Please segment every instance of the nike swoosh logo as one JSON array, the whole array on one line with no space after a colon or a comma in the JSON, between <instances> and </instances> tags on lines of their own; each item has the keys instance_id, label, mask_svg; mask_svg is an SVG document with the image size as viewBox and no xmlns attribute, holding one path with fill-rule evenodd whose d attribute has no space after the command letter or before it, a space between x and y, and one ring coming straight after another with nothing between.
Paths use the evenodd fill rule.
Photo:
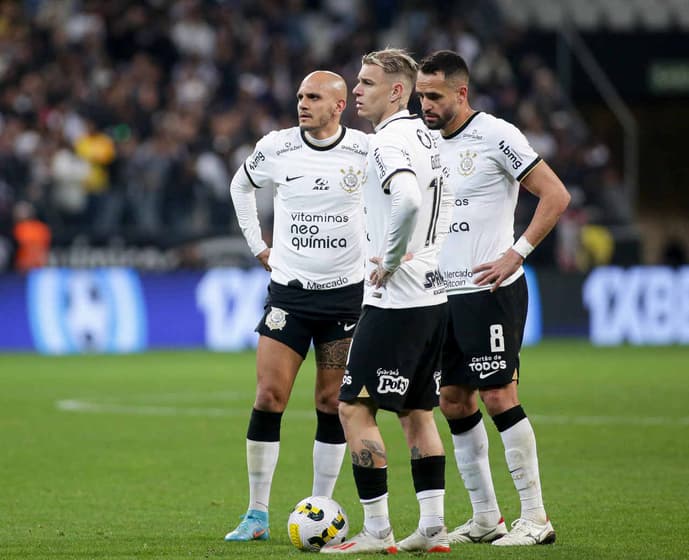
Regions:
<instances>
[{"instance_id":1,"label":"nike swoosh logo","mask_svg":"<svg viewBox=\"0 0 689 560\"><path fill-rule=\"evenodd\" d=\"M264 534L266 533L265 529L261 529L259 530L255 530L253 533L253 537L254 539L258 538Z\"/></svg>"},{"instance_id":2,"label":"nike swoosh logo","mask_svg":"<svg viewBox=\"0 0 689 560\"><path fill-rule=\"evenodd\" d=\"M491 376L501 370L497 369L489 372L482 372L479 374L479 378L482 379L484 379Z\"/></svg>"},{"instance_id":3,"label":"nike swoosh logo","mask_svg":"<svg viewBox=\"0 0 689 560\"><path fill-rule=\"evenodd\" d=\"M344 331L349 331L353 329L356 325L356 323L355 323L348 325L349 324L345 324L343 327Z\"/></svg>"},{"instance_id":4,"label":"nike swoosh logo","mask_svg":"<svg viewBox=\"0 0 689 560\"><path fill-rule=\"evenodd\" d=\"M286 182L290 182L304 177L305 176L296 176L292 177L286 176Z\"/></svg>"}]
</instances>

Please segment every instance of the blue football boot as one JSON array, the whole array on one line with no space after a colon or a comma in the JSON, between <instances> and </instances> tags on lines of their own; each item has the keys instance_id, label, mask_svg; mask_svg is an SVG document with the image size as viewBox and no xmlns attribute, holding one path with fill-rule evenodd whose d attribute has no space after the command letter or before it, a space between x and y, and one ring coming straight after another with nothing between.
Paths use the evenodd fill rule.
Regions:
<instances>
[{"instance_id":1,"label":"blue football boot","mask_svg":"<svg viewBox=\"0 0 689 560\"><path fill-rule=\"evenodd\" d=\"M238 526L224 537L224 541L240 541L269 540L269 522L268 513L253 509L249 509L246 514L242 516L242 520Z\"/></svg>"}]
</instances>

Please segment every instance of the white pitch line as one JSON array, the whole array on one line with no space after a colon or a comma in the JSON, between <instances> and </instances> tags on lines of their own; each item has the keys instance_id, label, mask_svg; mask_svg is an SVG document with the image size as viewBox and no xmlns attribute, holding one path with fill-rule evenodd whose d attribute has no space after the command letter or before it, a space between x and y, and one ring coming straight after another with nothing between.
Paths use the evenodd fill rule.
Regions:
<instances>
[{"instance_id":1,"label":"white pitch line","mask_svg":"<svg viewBox=\"0 0 689 560\"><path fill-rule=\"evenodd\" d=\"M113 414L152 416L187 416L210 417L248 416L250 412L250 406L243 408L228 407L224 408L212 407L183 407L148 405L134 405L110 403L102 403L68 399L58 401L54 404L58 410L69 412ZM315 411L289 410L285 413L291 416L302 416L307 417L315 416Z\"/></svg>"},{"instance_id":2,"label":"white pitch line","mask_svg":"<svg viewBox=\"0 0 689 560\"><path fill-rule=\"evenodd\" d=\"M531 415L528 417L536 423L558 424L565 425L624 425L647 426L689 425L689 417L676 417L654 416L645 417L641 416L635 416L631 417L623 416L574 416L542 415Z\"/></svg>"},{"instance_id":3,"label":"white pitch line","mask_svg":"<svg viewBox=\"0 0 689 560\"><path fill-rule=\"evenodd\" d=\"M56 401L55 405L58 410L70 412L154 416L186 416L215 417L248 416L250 408L218 407L187 407L127 404L110 402L95 402L83 400L68 399ZM655 416L645 417L605 416L532 415L528 417L537 424L576 425L589 425L593 426L608 425L665 426L677 425L684 426L689 425L689 417L677 417ZM288 408L286 412L289 416L310 417L314 416L313 410L292 409ZM394 417L391 415L381 415L381 419Z\"/></svg>"}]
</instances>

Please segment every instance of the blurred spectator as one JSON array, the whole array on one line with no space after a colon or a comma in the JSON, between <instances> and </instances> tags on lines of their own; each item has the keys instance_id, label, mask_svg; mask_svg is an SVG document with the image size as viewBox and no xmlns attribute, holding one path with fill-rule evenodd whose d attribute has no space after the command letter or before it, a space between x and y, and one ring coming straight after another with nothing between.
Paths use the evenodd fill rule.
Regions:
<instances>
[{"instance_id":1,"label":"blurred spectator","mask_svg":"<svg viewBox=\"0 0 689 560\"><path fill-rule=\"evenodd\" d=\"M52 157L50 165L52 176L52 191L49 198L53 208L57 213L61 225L86 227L85 218L87 203L86 179L91 171L90 163L77 155L67 141L63 139Z\"/></svg>"},{"instance_id":2,"label":"blurred spectator","mask_svg":"<svg viewBox=\"0 0 689 560\"><path fill-rule=\"evenodd\" d=\"M606 165L600 176L600 182L597 199L594 201L601 214L600 223L607 225L629 225L633 223L634 212L630 203L629 190L622 181L622 177L617 168L611 165Z\"/></svg>"},{"instance_id":3,"label":"blurred spectator","mask_svg":"<svg viewBox=\"0 0 689 560\"><path fill-rule=\"evenodd\" d=\"M525 135L533 148L541 157L548 161L552 161L557 151L557 145L554 137L545 127L544 121L533 105L529 102L523 102L520 106L518 112L519 122Z\"/></svg>"},{"instance_id":4,"label":"blurred spectator","mask_svg":"<svg viewBox=\"0 0 689 560\"><path fill-rule=\"evenodd\" d=\"M151 138L137 147L128 162L124 163L125 168L122 172L123 176L127 181L127 199L131 206L134 224L138 231L151 235L160 234L162 222L162 205L165 188L168 183L175 180L174 173L174 163L177 156L177 147L161 124Z\"/></svg>"},{"instance_id":5,"label":"blurred spectator","mask_svg":"<svg viewBox=\"0 0 689 560\"><path fill-rule=\"evenodd\" d=\"M687 257L686 243L683 243L682 240L675 238L671 238L666 241L662 251L662 263L675 268L681 267L689 264L689 260Z\"/></svg>"},{"instance_id":6,"label":"blurred spectator","mask_svg":"<svg viewBox=\"0 0 689 560\"><path fill-rule=\"evenodd\" d=\"M556 248L555 253L556 261L561 271L571 272L581 270L582 241L581 232L588 220L586 213L583 207L584 196L580 188L570 188L571 201L566 211L561 215L558 226L555 231Z\"/></svg>"},{"instance_id":7,"label":"blurred spectator","mask_svg":"<svg viewBox=\"0 0 689 560\"><path fill-rule=\"evenodd\" d=\"M409 47L419 58L434 48L456 48L468 59L474 79L475 106L522 125L532 144L569 186L581 187L587 221L624 223L632 218L629 204L609 159L608 147L590 138L587 129L557 82L552 69L529 51L528 42L514 29L504 26L495 0L446 2L307 0L267 1L239 0L30 0L0 0L0 202L30 201L51 226L55 239L66 240L78 233L93 237L118 236L144 237L162 241L236 232L226 183L243 158L236 156L270 130L294 125L293 95L300 77L317 67L330 68L354 83L362 54L386 45ZM342 122L369 132L369 124L356 117L351 102ZM519 195L525 210L516 215L529 215L530 197ZM260 193L269 209L270 192ZM563 266L571 268L571 257L562 258ZM562 232L563 239L577 237L571 232ZM582 221L574 216L571 227Z\"/></svg>"},{"instance_id":8,"label":"blurred spectator","mask_svg":"<svg viewBox=\"0 0 689 560\"><path fill-rule=\"evenodd\" d=\"M85 125L85 133L78 138L74 145L75 152L88 166L88 172L84 180L84 185L87 196L87 211L88 221L92 228L96 228L105 213L108 202L110 183L109 167L115 158L115 148L113 140L104 133L99 130L93 118L87 117L84 119Z\"/></svg>"},{"instance_id":9,"label":"blurred spectator","mask_svg":"<svg viewBox=\"0 0 689 560\"><path fill-rule=\"evenodd\" d=\"M20 272L26 272L32 269L47 265L51 241L51 233L49 227L36 217L34 207L24 200L16 203L13 214L14 222L13 236L16 244L16 249L14 261L16 270Z\"/></svg>"},{"instance_id":10,"label":"blurred spectator","mask_svg":"<svg viewBox=\"0 0 689 560\"><path fill-rule=\"evenodd\" d=\"M490 43L485 48L472 67L470 67L472 77L478 86L484 89L508 86L513 80L513 71L504 53L496 43Z\"/></svg>"}]
</instances>

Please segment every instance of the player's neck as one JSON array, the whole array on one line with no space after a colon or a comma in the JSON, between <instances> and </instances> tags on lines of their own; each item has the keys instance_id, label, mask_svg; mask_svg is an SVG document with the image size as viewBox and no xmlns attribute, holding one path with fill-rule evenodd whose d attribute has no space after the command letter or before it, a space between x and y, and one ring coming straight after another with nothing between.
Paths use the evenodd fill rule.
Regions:
<instances>
[{"instance_id":1,"label":"player's neck","mask_svg":"<svg viewBox=\"0 0 689 560\"><path fill-rule=\"evenodd\" d=\"M372 119L371 123L376 131L380 125L388 120L393 116L403 111L407 111L406 107L396 106L392 107L392 105L375 123Z\"/></svg>"},{"instance_id":2,"label":"player's neck","mask_svg":"<svg viewBox=\"0 0 689 560\"><path fill-rule=\"evenodd\" d=\"M465 125L468 120L477 112L469 106L467 104L446 127L442 129L442 136L450 136L452 135Z\"/></svg>"},{"instance_id":3,"label":"player's neck","mask_svg":"<svg viewBox=\"0 0 689 560\"><path fill-rule=\"evenodd\" d=\"M335 142L341 133L341 128L339 124L334 127L335 128L321 129L314 132L308 131L304 131L304 134L311 143L318 146L326 146Z\"/></svg>"}]
</instances>

